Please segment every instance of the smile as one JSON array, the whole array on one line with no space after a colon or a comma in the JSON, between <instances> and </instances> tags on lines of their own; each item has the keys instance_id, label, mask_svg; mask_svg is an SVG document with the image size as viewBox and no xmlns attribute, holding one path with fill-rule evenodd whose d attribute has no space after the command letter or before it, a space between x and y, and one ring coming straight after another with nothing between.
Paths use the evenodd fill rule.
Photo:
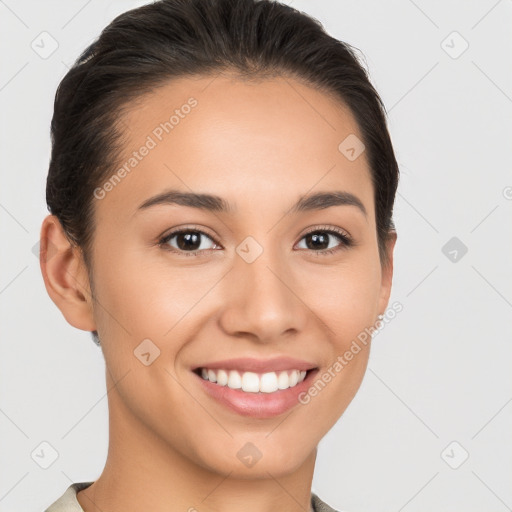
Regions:
<instances>
[{"instance_id":1,"label":"smile","mask_svg":"<svg viewBox=\"0 0 512 512\"><path fill-rule=\"evenodd\" d=\"M293 369L275 372L259 373L248 371L243 372L236 370L200 368L196 371L202 378L220 386L226 386L232 389L241 390L248 393L272 393L294 387L305 379L307 371L303 370Z\"/></svg>"}]
</instances>

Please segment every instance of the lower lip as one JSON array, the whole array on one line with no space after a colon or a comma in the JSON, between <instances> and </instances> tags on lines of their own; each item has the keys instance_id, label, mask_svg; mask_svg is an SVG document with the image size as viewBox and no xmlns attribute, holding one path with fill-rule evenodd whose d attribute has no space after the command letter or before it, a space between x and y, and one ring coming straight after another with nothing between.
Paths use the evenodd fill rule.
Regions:
<instances>
[{"instance_id":1,"label":"lower lip","mask_svg":"<svg viewBox=\"0 0 512 512\"><path fill-rule=\"evenodd\" d=\"M295 386L287 389L269 393L257 392L259 393L246 392L213 383L192 372L200 381L203 388L208 394L219 402L233 411L241 415L256 418L271 418L280 415L299 404L299 395L310 387L312 379L319 369L308 371L304 380Z\"/></svg>"}]
</instances>

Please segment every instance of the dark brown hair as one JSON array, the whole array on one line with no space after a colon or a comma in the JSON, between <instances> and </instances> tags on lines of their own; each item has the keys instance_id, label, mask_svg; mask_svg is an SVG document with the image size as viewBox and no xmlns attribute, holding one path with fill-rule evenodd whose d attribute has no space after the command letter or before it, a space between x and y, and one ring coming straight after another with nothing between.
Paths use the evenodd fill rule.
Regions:
<instances>
[{"instance_id":1,"label":"dark brown hair","mask_svg":"<svg viewBox=\"0 0 512 512\"><path fill-rule=\"evenodd\" d=\"M115 18L92 44L86 48L60 83L56 92L51 129L52 150L47 181L46 198L49 211L59 219L70 241L82 250L87 267L92 268L91 247L94 230L94 189L113 174L123 143L122 114L141 96L175 78L194 75L207 75L225 71L234 72L243 80L258 79L282 75L291 77L327 93L348 106L359 126L370 167L374 192L377 233L381 263L387 264L385 242L394 228L392 214L399 172L387 127L384 107L353 47L328 35L317 20L289 6L270 0L161 0L126 12Z\"/></svg>"}]
</instances>

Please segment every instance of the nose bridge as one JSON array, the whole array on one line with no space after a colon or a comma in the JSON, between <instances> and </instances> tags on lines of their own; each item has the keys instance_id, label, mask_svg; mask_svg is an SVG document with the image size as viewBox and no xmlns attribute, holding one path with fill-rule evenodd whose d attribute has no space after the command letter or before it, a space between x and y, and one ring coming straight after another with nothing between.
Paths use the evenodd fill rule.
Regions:
<instances>
[{"instance_id":1,"label":"nose bridge","mask_svg":"<svg viewBox=\"0 0 512 512\"><path fill-rule=\"evenodd\" d=\"M230 284L228 288L228 297L225 303L225 309L222 316L223 327L232 334L239 333L250 333L254 335L261 341L269 341L281 336L290 330L299 330L304 317L304 312L299 310L302 304L293 292L294 285L290 282L292 273L287 270L287 262L283 260L283 255L276 250L260 247L259 251L253 240L248 240L246 246L243 242L237 249L237 253L230 276Z\"/></svg>"}]
</instances>

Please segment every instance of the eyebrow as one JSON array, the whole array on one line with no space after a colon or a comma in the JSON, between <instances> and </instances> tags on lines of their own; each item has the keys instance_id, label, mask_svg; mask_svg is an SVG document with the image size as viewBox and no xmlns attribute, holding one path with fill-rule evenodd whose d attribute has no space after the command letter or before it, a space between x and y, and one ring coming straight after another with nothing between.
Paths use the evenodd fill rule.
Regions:
<instances>
[{"instance_id":1,"label":"eyebrow","mask_svg":"<svg viewBox=\"0 0 512 512\"><path fill-rule=\"evenodd\" d=\"M237 210L232 205L220 196L203 193L186 192L175 190L167 190L167 191L151 197L146 200L138 207L137 211L144 210L156 205L178 205L195 208L207 211L226 213L233 213ZM320 192L301 196L298 200L291 208L289 212L293 214L309 211L320 210L336 206L354 206L367 218L367 211L361 200L353 194L345 191L329 191L327 192Z\"/></svg>"}]
</instances>

